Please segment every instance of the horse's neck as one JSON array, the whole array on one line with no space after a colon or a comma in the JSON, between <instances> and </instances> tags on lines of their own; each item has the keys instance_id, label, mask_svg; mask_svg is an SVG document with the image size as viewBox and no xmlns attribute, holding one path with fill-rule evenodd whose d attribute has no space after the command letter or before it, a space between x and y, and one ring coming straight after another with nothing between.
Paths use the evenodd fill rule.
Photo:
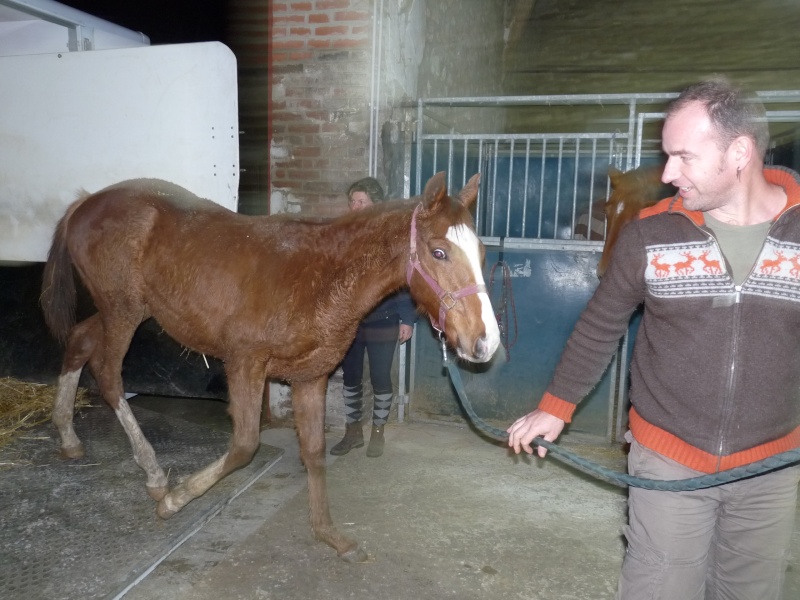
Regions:
<instances>
[{"instance_id":1,"label":"horse's neck","mask_svg":"<svg viewBox=\"0 0 800 600\"><path fill-rule=\"evenodd\" d=\"M367 314L369 310L385 297L405 284L406 269L410 248L410 224L412 207L408 210L394 209L372 214L367 218L353 218L344 225L350 234L346 245L347 249L337 271L341 274L338 287L341 293L350 297L349 301L355 312L359 313L359 319Z\"/></svg>"}]
</instances>

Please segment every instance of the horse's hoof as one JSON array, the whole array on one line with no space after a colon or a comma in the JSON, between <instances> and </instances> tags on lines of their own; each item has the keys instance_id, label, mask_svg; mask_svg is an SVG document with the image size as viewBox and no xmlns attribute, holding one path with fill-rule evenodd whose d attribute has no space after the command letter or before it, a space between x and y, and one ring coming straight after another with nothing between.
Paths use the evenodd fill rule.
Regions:
<instances>
[{"instance_id":1,"label":"horse's hoof","mask_svg":"<svg viewBox=\"0 0 800 600\"><path fill-rule=\"evenodd\" d=\"M165 495L162 499L159 500L156 511L159 517L163 519L168 519L179 511L180 507L175 506L170 500L169 495Z\"/></svg>"},{"instance_id":2,"label":"horse's hoof","mask_svg":"<svg viewBox=\"0 0 800 600\"><path fill-rule=\"evenodd\" d=\"M166 495L168 491L168 487L164 486L152 487L146 487L148 495L157 502L160 502Z\"/></svg>"},{"instance_id":3,"label":"horse's hoof","mask_svg":"<svg viewBox=\"0 0 800 600\"><path fill-rule=\"evenodd\" d=\"M85 457L85 449L82 443L76 446L66 447L61 447L60 452L60 456L65 459L77 459Z\"/></svg>"},{"instance_id":4,"label":"horse's hoof","mask_svg":"<svg viewBox=\"0 0 800 600\"><path fill-rule=\"evenodd\" d=\"M340 558L346 562L351 563L360 563L368 561L368 555L362 550L358 547L355 548L338 555Z\"/></svg>"}]
</instances>

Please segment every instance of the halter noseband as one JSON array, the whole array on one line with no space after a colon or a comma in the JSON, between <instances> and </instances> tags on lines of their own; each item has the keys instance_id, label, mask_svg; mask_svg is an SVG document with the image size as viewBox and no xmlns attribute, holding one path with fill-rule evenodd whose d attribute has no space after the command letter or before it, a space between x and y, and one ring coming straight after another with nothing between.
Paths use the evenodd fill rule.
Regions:
<instances>
[{"instance_id":1,"label":"halter noseband","mask_svg":"<svg viewBox=\"0 0 800 600\"><path fill-rule=\"evenodd\" d=\"M466 296L486 291L486 284L474 284L453 292L445 291L423 268L418 257L416 247L416 217L422 205L421 203L416 206L412 215L410 233L410 252L407 270L407 282L409 286L415 269L423 278L437 295L440 301L438 325L430 315L431 325L442 334L445 329L445 321L447 312L455 306L457 300Z\"/></svg>"}]
</instances>

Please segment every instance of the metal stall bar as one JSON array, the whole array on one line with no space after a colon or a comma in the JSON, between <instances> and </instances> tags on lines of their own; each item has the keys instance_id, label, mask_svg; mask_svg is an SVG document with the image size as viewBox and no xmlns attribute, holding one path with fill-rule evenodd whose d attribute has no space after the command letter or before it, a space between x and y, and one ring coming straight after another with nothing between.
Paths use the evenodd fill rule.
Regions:
<instances>
[{"instance_id":1,"label":"metal stall bar","mask_svg":"<svg viewBox=\"0 0 800 600\"><path fill-rule=\"evenodd\" d=\"M526 218L528 199L529 172L530 156L530 139L526 139L526 158L525 165L524 188L522 220L522 237L525 237L526 225Z\"/></svg>"},{"instance_id":2,"label":"metal stall bar","mask_svg":"<svg viewBox=\"0 0 800 600\"><path fill-rule=\"evenodd\" d=\"M578 179L583 157L588 157L591 162L590 177L595 177L598 155L595 149L598 141L603 139L626 138L628 134L610 133L580 134L542 134L429 134L425 136L422 148L418 148L420 163L423 156L429 156L431 172L437 171L441 162L445 162L450 172L448 181L452 186L452 172L457 164L457 158L462 159L465 181L467 156L456 157L456 142L461 141L467 155L471 145L477 143L479 164L483 165L485 188L479 199L479 208L476 221L480 234L491 236L503 235L510 238L526 238L530 176L531 142L542 141L542 154L540 167L539 220L535 237L541 237L543 233L541 228L545 179L549 173L547 161L549 156L547 142L551 140L558 140L558 147L551 155L556 161L555 203L552 215L556 228L547 236L551 239L560 239L558 228L569 224L569 230L574 232L579 200L585 200L589 206L593 201L594 181L589 181L590 197L579 196ZM517 148L520 141L525 141L526 149L524 157L525 183L521 201L516 207L522 206L524 220L518 234L511 229L513 200L510 196L514 177L515 163L520 156ZM572 143L571 155L573 162L571 216L559 222L559 217L564 201L562 176L569 173L564 170L564 158ZM509 161L507 188L500 195L499 164L501 158ZM440 142L446 142L447 157L439 156ZM592 151L584 151L584 140L592 142ZM491 144L491 152L483 153L483 142ZM507 205L502 205L501 196L507 197ZM432 148L429 155L424 148ZM504 225L497 219L506 220Z\"/></svg>"}]
</instances>

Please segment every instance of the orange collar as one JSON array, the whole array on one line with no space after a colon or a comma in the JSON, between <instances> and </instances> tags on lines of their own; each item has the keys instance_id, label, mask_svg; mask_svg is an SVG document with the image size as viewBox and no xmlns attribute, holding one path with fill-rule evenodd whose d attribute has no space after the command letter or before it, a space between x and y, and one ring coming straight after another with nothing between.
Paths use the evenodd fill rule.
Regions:
<instances>
[{"instance_id":1,"label":"orange collar","mask_svg":"<svg viewBox=\"0 0 800 600\"><path fill-rule=\"evenodd\" d=\"M786 205L778 216L791 207L800 204L800 175L790 169L782 167L764 167L764 178L770 183L780 186L785 190L787 197ZM705 222L703 211L691 211L684 208L682 197L677 193L675 196L666 198L651 206L640 211L640 219L664 212L681 213L688 217L699 226L703 226Z\"/></svg>"}]
</instances>

